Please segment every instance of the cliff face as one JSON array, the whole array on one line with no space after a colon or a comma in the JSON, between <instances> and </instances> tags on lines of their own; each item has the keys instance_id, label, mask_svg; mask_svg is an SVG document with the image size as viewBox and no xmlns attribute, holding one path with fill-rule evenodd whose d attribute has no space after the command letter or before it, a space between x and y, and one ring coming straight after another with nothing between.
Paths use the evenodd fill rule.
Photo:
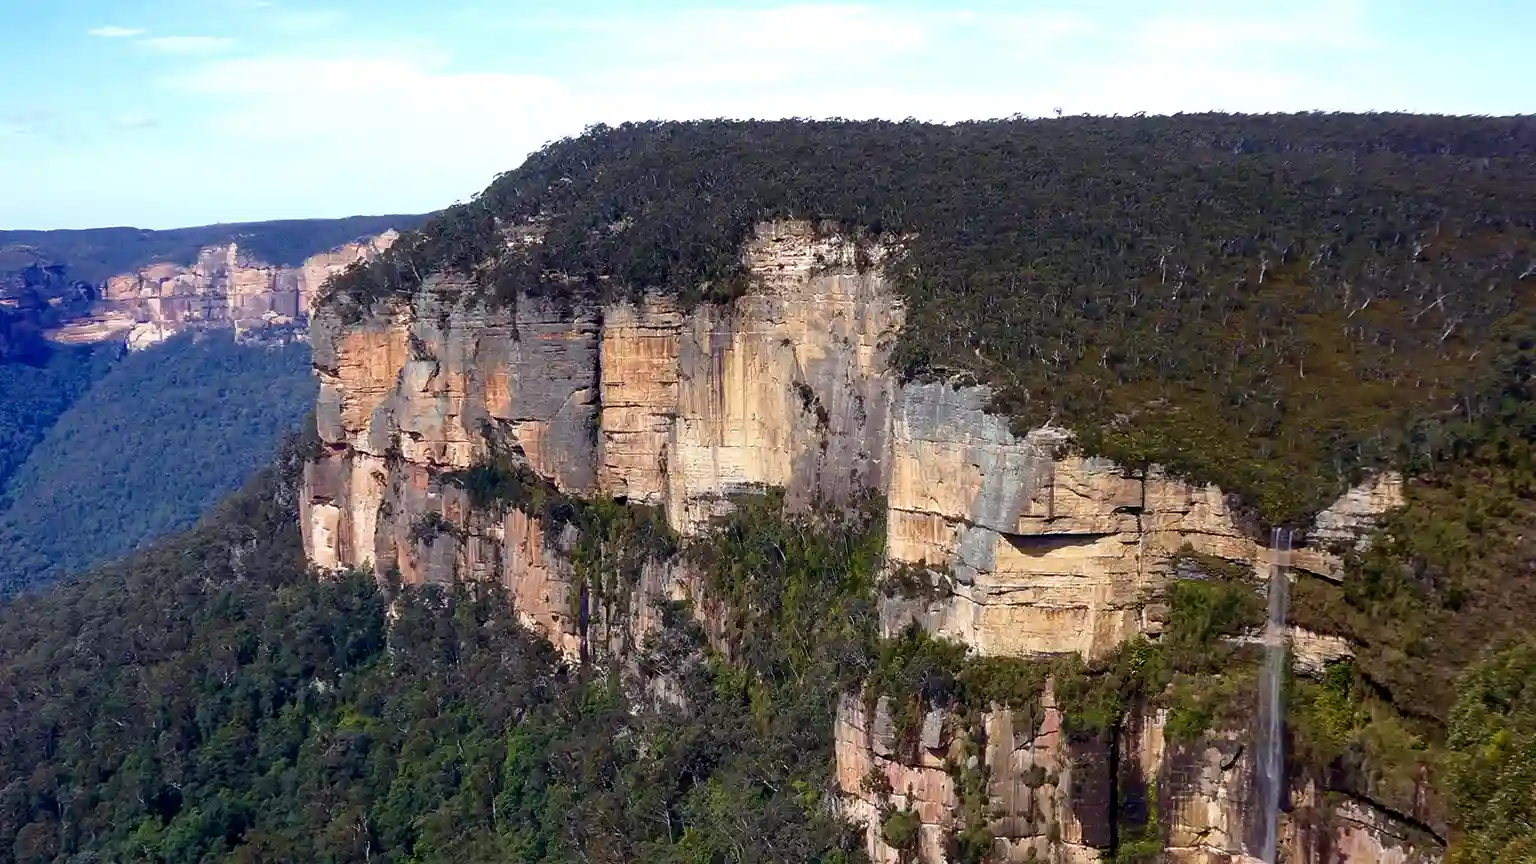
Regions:
<instances>
[{"instance_id":1,"label":"cliff face","mask_svg":"<svg viewBox=\"0 0 1536 864\"><path fill-rule=\"evenodd\" d=\"M326 452L307 467L302 529L309 558L320 567L396 568L407 583L493 578L508 586L519 614L569 654L620 648L649 626L645 595L698 593L682 564L643 565L623 604L594 607L573 561L577 536L529 511L475 507L469 493L443 476L497 458L523 464L563 493L657 506L680 535L694 534L736 494L780 486L790 507L883 494L890 564L926 564L940 579L924 596L881 598L881 627L889 634L914 620L985 655L1106 654L1133 634L1157 635L1166 611L1156 600L1183 547L1258 570L1268 565L1268 551L1246 532L1222 491L1076 454L1068 430L1044 428L1015 436L1004 419L986 413L983 388L897 381L886 360L904 311L876 265L889 252L793 223L764 224L743 251L756 288L734 303L685 310L659 295L597 307L521 296L513 309L464 300L468 284L438 275L410 298L386 301L357 323L322 305L310 333L321 389L316 418ZM1244 729L1212 737L1204 747L1168 747L1158 713L1127 719L1117 741L1069 742L1048 693L1040 717L993 709L966 735L956 734L962 720L935 710L924 720L918 756L896 752L888 704L845 698L836 723L838 782L852 817L867 822L867 846L877 861L902 858L882 840L879 814L893 807L918 812L918 861L944 861L943 840L965 805L951 765L982 771L995 851L1004 860L1100 861L1116 843L1112 805L1130 789L1150 789L1176 861L1240 861L1251 847L1251 761ZM1405 861L1392 820L1362 803L1286 828L1292 861ZM1337 580L1341 552L1402 496L1397 478L1381 476L1318 516L1313 544L1294 553L1292 565ZM1298 665L1311 670L1348 647L1298 632ZM884 776L890 789L870 788L872 775Z\"/></svg>"},{"instance_id":2,"label":"cliff face","mask_svg":"<svg viewBox=\"0 0 1536 864\"><path fill-rule=\"evenodd\" d=\"M313 496L311 556L329 567L398 562L403 551L380 531L375 518L392 484L384 461L396 452L402 464L430 470L465 469L500 449L509 450L566 492L603 493L637 504L663 505L674 529L689 535L726 505L727 496L779 485L796 504L822 494L839 500L883 485L895 383L885 370L884 357L902 314L876 274L852 267L853 245L782 226L762 233L747 253L761 277L762 290L728 307L682 312L662 297L600 308L560 310L551 302L522 298L514 309L465 308L454 301L466 286L440 278L409 302L351 326L323 309L312 324L313 352L322 387L316 414L321 437L334 447L326 471L344 464L349 478L382 477L391 482L339 484L334 494Z\"/></svg>"},{"instance_id":3,"label":"cliff face","mask_svg":"<svg viewBox=\"0 0 1536 864\"><path fill-rule=\"evenodd\" d=\"M233 243L204 247L190 266L162 262L107 279L89 313L62 326L49 335L56 341L72 345L121 338L134 350L146 348L184 330L203 327L233 328L238 336L255 329L302 324L324 280L355 262L373 257L393 243L399 233L390 231L309 257L296 267L273 266L253 258Z\"/></svg>"}]
</instances>

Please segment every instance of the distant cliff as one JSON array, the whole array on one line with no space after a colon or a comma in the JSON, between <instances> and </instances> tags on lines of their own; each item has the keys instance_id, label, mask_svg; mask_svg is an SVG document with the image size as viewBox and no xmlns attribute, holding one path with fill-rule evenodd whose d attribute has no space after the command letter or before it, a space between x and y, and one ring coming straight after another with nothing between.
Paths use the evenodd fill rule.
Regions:
<instances>
[{"instance_id":1,"label":"distant cliff","mask_svg":"<svg viewBox=\"0 0 1536 864\"><path fill-rule=\"evenodd\" d=\"M399 233L391 230L308 257L295 267L272 265L248 255L235 243L202 248L193 264L155 263L135 272L109 277L89 312L50 332L51 340L74 345L123 337L132 351L148 347L187 329L233 328L238 339L247 332L286 328L304 329L314 297L325 280L355 262L373 257L394 242Z\"/></svg>"},{"instance_id":2,"label":"distant cliff","mask_svg":"<svg viewBox=\"0 0 1536 864\"><path fill-rule=\"evenodd\" d=\"M331 273L388 245L396 232L417 226L422 216L381 216L220 225L158 231L123 228L56 231L0 231L0 358L33 359L46 352L45 337L73 344L123 338L138 348L185 329L204 326L244 328L282 326L303 318L315 289Z\"/></svg>"},{"instance_id":3,"label":"distant cliff","mask_svg":"<svg viewBox=\"0 0 1536 864\"><path fill-rule=\"evenodd\" d=\"M298 421L314 398L306 345L263 351L233 341L272 345L303 340L311 298L326 278L352 263L375 256L418 218L386 216L217 226L157 232L127 229L45 232L0 232L0 595L50 582L190 523L259 464L275 435ZM158 351L123 358L122 344L137 351L182 333L188 334Z\"/></svg>"}]
</instances>

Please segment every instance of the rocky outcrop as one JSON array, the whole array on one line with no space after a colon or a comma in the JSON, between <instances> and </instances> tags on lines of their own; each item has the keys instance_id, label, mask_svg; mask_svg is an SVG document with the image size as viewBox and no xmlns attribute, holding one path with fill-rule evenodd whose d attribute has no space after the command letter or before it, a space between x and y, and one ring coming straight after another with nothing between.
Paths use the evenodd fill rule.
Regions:
<instances>
[{"instance_id":1,"label":"rocky outcrop","mask_svg":"<svg viewBox=\"0 0 1536 864\"><path fill-rule=\"evenodd\" d=\"M389 231L311 256L295 267L271 265L251 257L234 242L201 248L193 264L158 263L107 279L89 313L58 328L49 335L54 341L74 345L122 338L132 350L143 349L190 328L233 328L239 338L253 331L302 326L324 281L357 261L369 259L391 246L399 233Z\"/></svg>"},{"instance_id":2,"label":"rocky outcrop","mask_svg":"<svg viewBox=\"0 0 1536 864\"><path fill-rule=\"evenodd\" d=\"M85 313L96 297L96 291L89 283L68 278L64 267L48 264L30 248L0 248L0 361L42 362L48 356L49 348L46 335L64 322Z\"/></svg>"},{"instance_id":3,"label":"rocky outcrop","mask_svg":"<svg viewBox=\"0 0 1536 864\"><path fill-rule=\"evenodd\" d=\"M930 630L971 645L984 654L1016 655L1070 651L1089 656L1101 655L1141 628L1138 610L1182 545L1233 560L1257 562L1259 546L1241 532L1219 489L1175 482L1158 474L1138 475L1105 460L1074 454L1065 430L1044 428L1016 438L1003 418L985 414L986 389L933 383L908 385L900 392L892 437L887 550L892 561L933 566L949 573L945 596L921 602L887 601L886 630L893 631L914 618Z\"/></svg>"},{"instance_id":4,"label":"rocky outcrop","mask_svg":"<svg viewBox=\"0 0 1536 864\"><path fill-rule=\"evenodd\" d=\"M949 834L962 828L962 793L968 772L986 771L984 809L998 860L1084 862L1099 861L1099 851L1090 844L1105 821L1091 808L1106 801L1073 800L1074 759L1061 730L1061 715L1047 692L1039 715L997 707L981 715L977 731L964 730L957 718L939 710L927 713L914 757L899 755L888 696L867 704L857 697L845 696L839 704L835 734L838 789L849 799L848 816L872 826L866 834L866 849L874 861L896 864L908 853L920 861L944 861ZM881 823L905 811L915 814L919 830L913 848L894 849L882 835ZM985 742L978 750L974 740Z\"/></svg>"},{"instance_id":5,"label":"rocky outcrop","mask_svg":"<svg viewBox=\"0 0 1536 864\"><path fill-rule=\"evenodd\" d=\"M409 583L485 578L507 585L519 614L572 656L625 643L648 626L646 594L695 594L686 572L649 564L600 607L590 601L591 581L571 563L577 538L526 507L478 509L445 475L495 459L523 466L561 493L661 508L672 529L686 537L731 506L732 496L771 487L784 488L788 507L883 494L889 562L929 570L933 582L913 595L882 598L881 625L890 633L911 621L991 655L1106 654L1131 635L1158 630L1158 596L1185 548L1259 571L1271 562L1220 489L1081 455L1067 430L1046 427L1016 436L1004 419L987 413L984 388L897 380L886 361L904 309L877 265L891 250L788 222L761 226L742 252L754 289L730 304L686 308L655 294L611 303L524 296L501 308L479 299L464 278L439 273L408 297L383 300L361 321L347 322L336 309L318 309L310 333L321 387L316 421L325 452L307 469L303 519L305 549L317 566L395 570ZM989 818L1000 860L1100 861L1115 843L1107 808L1135 784L1151 789L1176 861L1237 861L1252 844L1242 817L1250 791L1241 734L1188 752L1162 744L1160 715L1134 718L1118 741L1067 742L1053 706L1032 717L994 708L962 736L957 718L935 711L924 721L918 755L898 754L889 741L889 706L847 698L836 729L839 785L851 816L868 824L867 844L877 860L897 860L881 838L880 814L912 809L920 822L917 861L937 861L963 807L955 777L985 768ZM1342 552L1402 496L1399 480L1385 475L1350 493L1321 516L1309 535L1323 540L1292 552L1291 565L1337 579ZM1358 821L1322 829L1338 849L1365 849L1388 833ZM1312 670L1348 648L1315 638L1299 656Z\"/></svg>"},{"instance_id":6,"label":"rocky outcrop","mask_svg":"<svg viewBox=\"0 0 1536 864\"><path fill-rule=\"evenodd\" d=\"M1381 515L1404 504L1404 487L1401 475L1394 473L1384 473L1371 478L1364 483L1351 489L1330 507L1318 513L1308 539L1313 547L1338 552L1362 547L1368 539L1368 531L1375 526Z\"/></svg>"}]
</instances>

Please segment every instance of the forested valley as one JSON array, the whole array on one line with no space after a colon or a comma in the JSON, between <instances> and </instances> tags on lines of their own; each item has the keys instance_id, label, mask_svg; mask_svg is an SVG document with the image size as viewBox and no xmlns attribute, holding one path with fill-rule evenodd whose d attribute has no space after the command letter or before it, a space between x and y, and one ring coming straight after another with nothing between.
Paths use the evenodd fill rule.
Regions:
<instances>
[{"instance_id":1,"label":"forested valley","mask_svg":"<svg viewBox=\"0 0 1536 864\"><path fill-rule=\"evenodd\" d=\"M119 346L53 347L43 363L0 362L0 534L0 597L124 555L142 543L189 526L268 459L275 441L312 407L315 392L306 345L260 346L237 344L228 334L216 332L203 337L181 336L146 351L125 354Z\"/></svg>"}]
</instances>

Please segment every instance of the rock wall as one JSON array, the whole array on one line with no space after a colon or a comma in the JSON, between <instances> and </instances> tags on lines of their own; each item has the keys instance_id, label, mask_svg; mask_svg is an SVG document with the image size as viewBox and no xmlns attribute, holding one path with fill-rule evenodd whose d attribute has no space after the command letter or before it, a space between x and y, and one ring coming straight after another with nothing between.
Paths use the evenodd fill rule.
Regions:
<instances>
[{"instance_id":1,"label":"rock wall","mask_svg":"<svg viewBox=\"0 0 1536 864\"><path fill-rule=\"evenodd\" d=\"M393 541L378 530L377 514L399 469L386 470L387 458L428 471L464 469L499 451L508 451L567 493L612 495L636 504L664 505L673 527L687 535L723 509L734 494L780 485L798 505L820 494L842 499L882 485L895 384L886 370L885 355L901 321L901 309L876 270L854 266L855 244L811 233L806 225L779 225L761 230L745 253L761 289L729 306L682 311L666 298L648 297L634 303L566 308L552 299L521 298L513 309L462 304L465 283L437 277L408 301L401 301L360 322L345 324L333 313L321 309L310 330L321 389L316 411L320 437L332 448L323 469L342 480L312 491L305 541L312 559L324 566L364 566L400 557Z\"/></svg>"},{"instance_id":2,"label":"rock wall","mask_svg":"<svg viewBox=\"0 0 1536 864\"><path fill-rule=\"evenodd\" d=\"M88 316L71 321L50 335L60 343L77 344L124 338L132 351L148 347L187 329L203 327L235 328L237 337L249 330L303 324L324 281L355 262L371 258L389 247L400 236L395 231L390 231L311 256L296 267L276 266L257 260L233 243L204 247L190 266L165 262L108 278Z\"/></svg>"},{"instance_id":3,"label":"rock wall","mask_svg":"<svg viewBox=\"0 0 1536 864\"><path fill-rule=\"evenodd\" d=\"M1072 864L1112 860L1112 849L1128 833L1156 819L1165 864L1260 864L1253 854L1261 830L1254 810L1253 761L1245 730L1226 730L1192 743L1169 743L1165 738L1166 710L1153 710L1127 719L1117 739L1072 740L1063 730L1061 714L1047 690L1040 715L997 707L982 714L979 731L962 732L959 718L939 710L926 715L915 755L900 755L887 697L867 706L859 697L844 697L839 706L835 736L838 787L848 802L846 815L867 825L866 850L878 864L946 861L946 841L961 827L965 804L960 788L964 771L984 771L987 821L993 840L991 860L1005 862L1045 861ZM1414 849L1415 835L1382 810L1358 799L1326 803L1311 787L1294 790L1280 821L1281 860L1297 864L1404 864L1434 860L1434 850ZM915 847L899 851L882 837L882 821L901 811L913 811L920 823ZM982 744L972 759L958 739L967 733Z\"/></svg>"},{"instance_id":4,"label":"rock wall","mask_svg":"<svg viewBox=\"0 0 1536 864\"><path fill-rule=\"evenodd\" d=\"M1262 570L1270 561L1221 490L1080 455L1066 430L1045 427L1015 436L1004 419L985 413L985 389L897 380L886 361L904 311L877 264L894 252L787 222L762 225L742 252L754 289L733 303L687 309L660 295L607 304L524 296L505 308L486 305L459 276L435 275L413 296L382 301L362 321L344 321L338 309L317 309L310 333L321 389L316 420L326 452L307 469L303 521L305 549L319 567L396 568L407 583L493 578L508 586L519 614L572 656L624 643L646 627L644 594L689 595L688 574L653 565L632 588L620 619L590 603L569 562L573 537L519 511L480 512L442 474L493 459L513 459L566 493L661 507L670 526L685 536L696 532L737 494L781 486L791 507L876 493L886 496L887 554L892 565L925 565L941 578L925 596L882 598L881 625L889 633L914 620L985 655L1103 654L1133 634L1159 629L1157 596L1183 547ZM1064 742L1055 708L1025 722L1009 711L990 711L980 723L983 751L964 757L955 717L930 715L918 756L898 758L889 743L889 707L850 698L842 705L836 731L839 785L877 860L897 860L879 837L882 807L914 808L922 826L915 860L937 862L961 807L949 761L985 769L998 860L1100 861L1113 844L1112 791L1153 777L1174 861L1239 861L1251 843L1241 818L1249 788L1240 736L1188 754L1161 744L1161 717L1136 718L1121 742ZM1340 555L1381 513L1401 502L1401 482L1384 476L1350 493L1322 515L1310 533L1323 540L1293 552L1292 566L1339 579ZM1330 822L1319 831L1360 862L1387 846L1391 833L1368 819ZM1303 670L1348 652L1348 646L1298 633ZM886 777L891 792L870 791L872 773ZM1291 860L1325 861L1309 852Z\"/></svg>"}]
</instances>

